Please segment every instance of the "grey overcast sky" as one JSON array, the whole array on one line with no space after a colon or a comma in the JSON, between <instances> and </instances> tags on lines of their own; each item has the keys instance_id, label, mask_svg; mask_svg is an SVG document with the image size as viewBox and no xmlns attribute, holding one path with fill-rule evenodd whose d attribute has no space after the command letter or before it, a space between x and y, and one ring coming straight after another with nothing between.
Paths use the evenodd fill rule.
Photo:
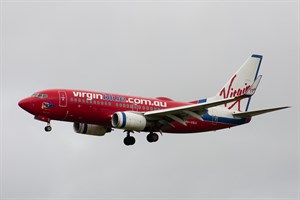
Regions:
<instances>
[{"instance_id":1,"label":"grey overcast sky","mask_svg":"<svg viewBox=\"0 0 300 200\"><path fill-rule=\"evenodd\" d=\"M22 1L5 1L1 3L1 188L1 199L112 199L116 198L141 199L298 199L299 104L298 31L299 2L293 1L154 1L52 1L46 0ZM187 101L213 96L252 53L264 55L260 73L263 79L250 105L250 110L289 105L293 108L256 117L249 125L213 132L185 135L164 134L156 144L147 143L145 133L136 134L136 144L130 148L123 145L124 132L117 130L102 137L85 136L74 133L71 123L53 121L52 133L44 133L45 123L34 120L32 116L19 108L17 102L38 90L52 88L71 88L120 93L151 97L166 96L176 100Z\"/></svg>"}]
</instances>

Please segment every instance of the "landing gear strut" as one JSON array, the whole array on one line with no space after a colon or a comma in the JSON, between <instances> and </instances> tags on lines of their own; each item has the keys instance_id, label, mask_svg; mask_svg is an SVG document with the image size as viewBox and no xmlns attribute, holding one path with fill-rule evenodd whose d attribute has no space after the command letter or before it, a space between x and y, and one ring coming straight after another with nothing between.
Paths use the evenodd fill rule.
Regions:
<instances>
[{"instance_id":1,"label":"landing gear strut","mask_svg":"<svg viewBox=\"0 0 300 200\"><path fill-rule=\"evenodd\" d=\"M135 138L132 136L130 136L130 131L127 131L127 135L124 139L124 143L126 146L130 146L134 144L135 144Z\"/></svg>"},{"instance_id":2,"label":"landing gear strut","mask_svg":"<svg viewBox=\"0 0 300 200\"><path fill-rule=\"evenodd\" d=\"M50 132L52 129L51 125L49 124L51 123L47 123L47 126L44 128L46 132Z\"/></svg>"},{"instance_id":3,"label":"landing gear strut","mask_svg":"<svg viewBox=\"0 0 300 200\"><path fill-rule=\"evenodd\" d=\"M147 136L147 141L151 143L156 142L157 142L159 138L158 134L150 132Z\"/></svg>"}]
</instances>

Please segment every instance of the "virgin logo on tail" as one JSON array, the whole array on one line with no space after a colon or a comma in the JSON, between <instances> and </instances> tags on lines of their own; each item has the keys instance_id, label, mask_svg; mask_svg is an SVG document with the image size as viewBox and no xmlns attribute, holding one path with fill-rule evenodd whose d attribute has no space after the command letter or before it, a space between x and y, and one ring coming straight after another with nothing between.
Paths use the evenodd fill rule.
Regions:
<instances>
[{"instance_id":1,"label":"virgin logo on tail","mask_svg":"<svg viewBox=\"0 0 300 200\"><path fill-rule=\"evenodd\" d=\"M228 88L224 87L220 92L219 96L223 97L224 99L228 98L235 97L242 95L250 88L250 85L247 85L247 83L245 83L245 87L244 88L240 88L236 89L232 87L232 86L237 75L234 75L230 81ZM232 109L237 103L238 107L238 111L241 111L241 100L238 100L234 102L228 107L228 109ZM227 107L227 104L224 104L225 107Z\"/></svg>"}]
</instances>

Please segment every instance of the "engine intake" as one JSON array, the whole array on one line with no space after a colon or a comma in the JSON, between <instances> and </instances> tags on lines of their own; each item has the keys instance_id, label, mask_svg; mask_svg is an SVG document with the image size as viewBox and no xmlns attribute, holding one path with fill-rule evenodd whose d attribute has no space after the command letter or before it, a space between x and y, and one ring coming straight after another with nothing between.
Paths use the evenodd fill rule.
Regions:
<instances>
[{"instance_id":1,"label":"engine intake","mask_svg":"<svg viewBox=\"0 0 300 200\"><path fill-rule=\"evenodd\" d=\"M107 132L111 132L111 128L108 128L103 126L91 124L81 123L74 122L73 127L75 132L77 133L91 135L100 136L104 136Z\"/></svg>"},{"instance_id":2,"label":"engine intake","mask_svg":"<svg viewBox=\"0 0 300 200\"><path fill-rule=\"evenodd\" d=\"M135 113L129 112L117 112L113 114L112 119L112 125L114 128L118 128L128 130L137 131L141 131L145 129L147 122L146 118L143 115Z\"/></svg>"}]
</instances>

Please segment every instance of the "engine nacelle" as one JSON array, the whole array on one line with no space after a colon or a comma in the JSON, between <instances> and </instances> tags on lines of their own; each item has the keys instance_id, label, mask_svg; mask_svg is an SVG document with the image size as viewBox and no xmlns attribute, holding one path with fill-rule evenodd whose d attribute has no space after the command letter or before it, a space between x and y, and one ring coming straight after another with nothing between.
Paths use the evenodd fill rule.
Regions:
<instances>
[{"instance_id":1,"label":"engine nacelle","mask_svg":"<svg viewBox=\"0 0 300 200\"><path fill-rule=\"evenodd\" d=\"M111 132L111 128L108 128L103 126L91 124L81 123L74 122L73 127L75 132L78 133L90 135L100 136L104 136L107 132Z\"/></svg>"},{"instance_id":2,"label":"engine nacelle","mask_svg":"<svg viewBox=\"0 0 300 200\"><path fill-rule=\"evenodd\" d=\"M145 129L147 122L146 118L142 115L136 113L130 112L117 112L113 114L112 119L112 125L114 128L118 128L128 130L137 131L141 131Z\"/></svg>"}]
</instances>

